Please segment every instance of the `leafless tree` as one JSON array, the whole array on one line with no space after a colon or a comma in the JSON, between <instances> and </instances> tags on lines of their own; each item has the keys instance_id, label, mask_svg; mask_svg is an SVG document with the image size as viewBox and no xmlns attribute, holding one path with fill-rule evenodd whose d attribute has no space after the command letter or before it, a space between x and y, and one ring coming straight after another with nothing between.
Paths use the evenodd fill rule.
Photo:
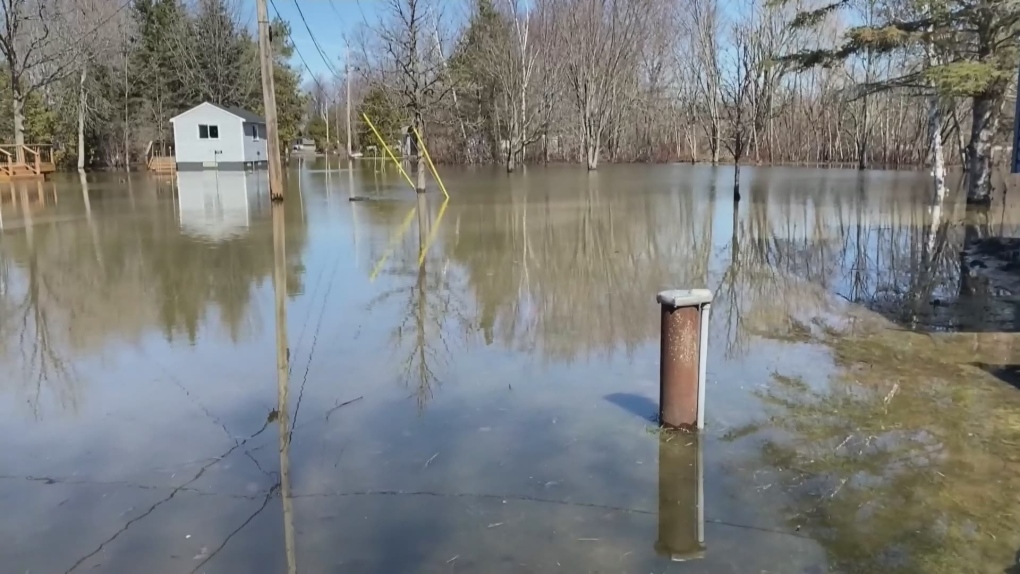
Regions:
<instances>
[{"instance_id":1,"label":"leafless tree","mask_svg":"<svg viewBox=\"0 0 1020 574\"><path fill-rule=\"evenodd\" d=\"M411 126L422 138L426 138L426 118L437 103L443 100L451 88L449 82L444 82L445 70L439 47L440 39L435 22L442 21L441 7L438 3L427 0L386 0L382 13L374 27L376 56L368 56L382 73L377 77L397 93L411 120ZM416 190L420 193L425 191L425 160L418 145L416 151Z\"/></svg>"},{"instance_id":2,"label":"leafless tree","mask_svg":"<svg viewBox=\"0 0 1020 574\"><path fill-rule=\"evenodd\" d=\"M0 5L0 17L2 24L0 31L0 53L4 57L11 84L15 142L21 155L21 147L25 142L25 106L28 98L41 89L65 77L72 72L79 60L85 41L94 35L95 29L72 30L71 23L76 16L74 12L76 8L71 0L1 0Z\"/></svg>"},{"instance_id":3,"label":"leafless tree","mask_svg":"<svg viewBox=\"0 0 1020 574\"><path fill-rule=\"evenodd\" d=\"M585 162L589 170L596 170L607 130L624 96L625 85L633 76L648 16L648 0L553 0L556 5L554 18L562 19L560 46L556 56L565 59L565 76L571 88L580 126L580 133Z\"/></svg>"}]
</instances>

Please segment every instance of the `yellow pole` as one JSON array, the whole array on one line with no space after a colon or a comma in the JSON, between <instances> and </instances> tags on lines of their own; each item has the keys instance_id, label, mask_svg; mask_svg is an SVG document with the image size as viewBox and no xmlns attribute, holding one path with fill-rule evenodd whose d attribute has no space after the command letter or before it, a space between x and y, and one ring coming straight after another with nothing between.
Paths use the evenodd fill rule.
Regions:
<instances>
[{"instance_id":1,"label":"yellow pole","mask_svg":"<svg viewBox=\"0 0 1020 574\"><path fill-rule=\"evenodd\" d=\"M417 209L412 207L391 240L387 250L377 263L374 268L370 276L370 281L374 281L381 270L383 265L395 249L396 245L409 228Z\"/></svg>"},{"instance_id":2,"label":"yellow pole","mask_svg":"<svg viewBox=\"0 0 1020 574\"><path fill-rule=\"evenodd\" d=\"M412 129L413 129L419 145L424 154L430 168L442 191L447 199L450 197L433 163L421 137L416 128L412 125Z\"/></svg>"},{"instance_id":3,"label":"yellow pole","mask_svg":"<svg viewBox=\"0 0 1020 574\"><path fill-rule=\"evenodd\" d=\"M440 208L437 217L427 238L424 246L422 249L419 257L418 266L421 267L424 261L427 252L439 228L439 224L447 207L449 199L447 196Z\"/></svg>"},{"instance_id":4,"label":"yellow pole","mask_svg":"<svg viewBox=\"0 0 1020 574\"><path fill-rule=\"evenodd\" d=\"M391 159L392 159L407 182L411 185L412 189L415 189L415 185L409 176L402 167L397 159L375 127L369 119L367 114L363 114L363 117Z\"/></svg>"}]
</instances>

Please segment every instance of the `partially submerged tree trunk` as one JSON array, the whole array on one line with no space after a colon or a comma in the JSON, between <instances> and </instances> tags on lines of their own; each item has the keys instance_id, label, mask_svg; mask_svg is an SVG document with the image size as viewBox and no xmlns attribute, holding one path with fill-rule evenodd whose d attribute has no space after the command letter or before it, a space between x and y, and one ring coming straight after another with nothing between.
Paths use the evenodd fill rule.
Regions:
<instances>
[{"instance_id":1,"label":"partially submerged tree trunk","mask_svg":"<svg viewBox=\"0 0 1020 574\"><path fill-rule=\"evenodd\" d=\"M415 188L417 193L425 193L426 189L426 181L425 177L426 171L424 153L424 143L420 139L416 138L417 142L416 159L416 181ZM421 115L416 113L414 120L414 124L418 134L423 138L423 128Z\"/></svg>"},{"instance_id":2,"label":"partially submerged tree trunk","mask_svg":"<svg viewBox=\"0 0 1020 574\"><path fill-rule=\"evenodd\" d=\"M932 171L934 190L934 200L936 205L941 206L946 194L945 175L945 169L942 134L942 116L938 92L935 85L930 85L931 93L928 98L928 126L932 157ZM930 66L938 65L939 61L931 42L926 42L925 47L926 57Z\"/></svg>"},{"instance_id":3,"label":"partially submerged tree trunk","mask_svg":"<svg viewBox=\"0 0 1020 574\"><path fill-rule=\"evenodd\" d=\"M593 171L597 170L599 160L600 148L600 134L596 133L591 133L595 131L586 123L584 133L584 148L585 160L588 171Z\"/></svg>"},{"instance_id":4,"label":"partially submerged tree trunk","mask_svg":"<svg viewBox=\"0 0 1020 574\"><path fill-rule=\"evenodd\" d=\"M945 168L941 127L942 121L941 112L937 95L933 94L929 98L929 110L928 127L930 135L932 151L932 171L935 201L941 205L946 195Z\"/></svg>"},{"instance_id":5,"label":"partially submerged tree trunk","mask_svg":"<svg viewBox=\"0 0 1020 574\"><path fill-rule=\"evenodd\" d=\"M85 88L85 84L87 72L87 65L82 65L78 88L79 93L77 127L77 168L79 172L84 172L85 158L85 143L84 139L85 123L85 118L87 99Z\"/></svg>"},{"instance_id":6,"label":"partially submerged tree trunk","mask_svg":"<svg viewBox=\"0 0 1020 574\"><path fill-rule=\"evenodd\" d=\"M991 202L991 141L995 129L994 120L996 104L993 98L986 95L973 98L971 142L969 153L969 180L966 203L970 205L988 206Z\"/></svg>"},{"instance_id":7,"label":"partially submerged tree trunk","mask_svg":"<svg viewBox=\"0 0 1020 574\"><path fill-rule=\"evenodd\" d=\"M737 131L735 135L735 143L733 151L734 161L734 171L733 198L734 202L739 202L741 198L740 189L740 162L742 158L744 149L743 133L741 131L739 106L738 105L737 120Z\"/></svg>"},{"instance_id":8,"label":"partially submerged tree trunk","mask_svg":"<svg viewBox=\"0 0 1020 574\"><path fill-rule=\"evenodd\" d=\"M717 123L713 123L711 127L710 134L711 161L713 165L717 165L719 161L720 143L720 130Z\"/></svg>"}]
</instances>

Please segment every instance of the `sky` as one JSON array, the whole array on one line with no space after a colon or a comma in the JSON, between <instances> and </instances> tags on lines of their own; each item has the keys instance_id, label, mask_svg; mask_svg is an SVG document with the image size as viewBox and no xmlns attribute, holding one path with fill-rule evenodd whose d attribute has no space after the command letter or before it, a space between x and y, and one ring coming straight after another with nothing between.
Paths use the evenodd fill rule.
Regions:
<instances>
[{"instance_id":1,"label":"sky","mask_svg":"<svg viewBox=\"0 0 1020 574\"><path fill-rule=\"evenodd\" d=\"M350 40L352 52L359 49L357 42L361 31L368 25L375 25L386 6L386 0L268 0L270 18L275 17L277 9L282 18L290 23L292 39L298 52L292 59L292 65L302 71L303 80L308 84L314 75L329 80L334 75L329 66L342 75L344 63L346 40ZM438 24L443 30L444 38L467 18L469 0L431 0L428 4L439 9L442 15ZM241 19L254 31L256 19L256 0L240 0ZM312 39L313 35L322 51L321 56ZM300 13L296 3L300 1ZM324 61L323 54L329 63Z\"/></svg>"},{"instance_id":2,"label":"sky","mask_svg":"<svg viewBox=\"0 0 1020 574\"><path fill-rule=\"evenodd\" d=\"M273 0L269 5L270 18L275 17L274 4L281 17L290 23L292 40L305 63L296 54L291 63L302 71L304 81L310 81L312 74L329 78L333 75L329 66L342 73L345 55L345 38L354 41L358 29L364 26L364 21L374 22L378 16L380 0ZM242 18L254 29L256 8L255 0L244 0L242 7ZM328 66L312 40L313 34L328 61ZM296 1L300 1L300 7L308 24L307 29L296 6Z\"/></svg>"}]
</instances>

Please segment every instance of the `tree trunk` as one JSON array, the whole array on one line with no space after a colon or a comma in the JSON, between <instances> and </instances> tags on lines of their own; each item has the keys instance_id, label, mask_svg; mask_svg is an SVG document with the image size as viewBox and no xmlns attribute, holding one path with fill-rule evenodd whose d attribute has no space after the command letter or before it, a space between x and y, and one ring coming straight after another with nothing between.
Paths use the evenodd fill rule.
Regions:
<instances>
[{"instance_id":1,"label":"tree trunk","mask_svg":"<svg viewBox=\"0 0 1020 574\"><path fill-rule=\"evenodd\" d=\"M84 172L85 158L85 144L84 140L85 120L86 96L85 85L87 70L87 66L82 66L79 83L78 119L77 128L77 168L79 172Z\"/></svg>"},{"instance_id":2,"label":"tree trunk","mask_svg":"<svg viewBox=\"0 0 1020 574\"><path fill-rule=\"evenodd\" d=\"M970 205L991 205L991 174L990 147L994 128L993 124L994 100L988 96L973 97L972 110L972 126L970 142L969 173L969 180L966 203Z\"/></svg>"},{"instance_id":3,"label":"tree trunk","mask_svg":"<svg viewBox=\"0 0 1020 574\"><path fill-rule=\"evenodd\" d=\"M928 125L932 150L932 173L936 204L941 205L946 196L945 169L941 128L942 121L941 112L937 95L931 95L929 99L929 108Z\"/></svg>"},{"instance_id":4,"label":"tree trunk","mask_svg":"<svg viewBox=\"0 0 1020 574\"><path fill-rule=\"evenodd\" d=\"M697 134L693 128L687 130L687 137L690 149L691 156L690 159L690 163L695 164L698 160L697 138Z\"/></svg>"},{"instance_id":5,"label":"tree trunk","mask_svg":"<svg viewBox=\"0 0 1020 574\"><path fill-rule=\"evenodd\" d=\"M589 136L585 145L586 162L588 171L593 171L597 170L599 158L599 140L598 136Z\"/></svg>"},{"instance_id":6,"label":"tree trunk","mask_svg":"<svg viewBox=\"0 0 1020 574\"><path fill-rule=\"evenodd\" d=\"M510 173L514 172L515 168L515 159L516 155L514 151L514 146L511 141L511 145L507 146L505 157L505 162L506 172Z\"/></svg>"},{"instance_id":7,"label":"tree trunk","mask_svg":"<svg viewBox=\"0 0 1020 574\"><path fill-rule=\"evenodd\" d=\"M739 202L741 198L739 189L740 185L740 166L739 161L734 163L734 175L733 194L733 198L734 202Z\"/></svg>"},{"instance_id":8,"label":"tree trunk","mask_svg":"<svg viewBox=\"0 0 1020 574\"><path fill-rule=\"evenodd\" d=\"M129 121L129 100L128 77L128 55L125 49L124 56L124 168L126 172L130 172L130 144Z\"/></svg>"},{"instance_id":9,"label":"tree trunk","mask_svg":"<svg viewBox=\"0 0 1020 574\"><path fill-rule=\"evenodd\" d=\"M417 155L416 168L416 193L426 193L425 164L424 157L420 148Z\"/></svg>"},{"instance_id":10,"label":"tree trunk","mask_svg":"<svg viewBox=\"0 0 1020 574\"><path fill-rule=\"evenodd\" d=\"M416 157L416 183L415 188L417 193L425 193L426 189L425 168L424 149L423 136L424 128L420 113L416 113L414 119L414 125L417 133L420 137L417 142Z\"/></svg>"},{"instance_id":11,"label":"tree trunk","mask_svg":"<svg viewBox=\"0 0 1020 574\"><path fill-rule=\"evenodd\" d=\"M18 162L24 162L24 153L22 147L25 142L25 118L24 114L25 96L22 91L19 83L14 83L12 91L13 105L13 114L16 150L16 157Z\"/></svg>"},{"instance_id":12,"label":"tree trunk","mask_svg":"<svg viewBox=\"0 0 1020 574\"><path fill-rule=\"evenodd\" d=\"M950 118L952 121L953 127L956 133L958 151L960 156L962 171L967 172L969 169L969 158L968 147L964 140L964 136L957 117L957 107L955 99L950 110Z\"/></svg>"},{"instance_id":13,"label":"tree trunk","mask_svg":"<svg viewBox=\"0 0 1020 574\"><path fill-rule=\"evenodd\" d=\"M712 164L715 165L719 163L720 143L720 130L717 123L713 122L710 135L710 146L711 150Z\"/></svg>"}]
</instances>

